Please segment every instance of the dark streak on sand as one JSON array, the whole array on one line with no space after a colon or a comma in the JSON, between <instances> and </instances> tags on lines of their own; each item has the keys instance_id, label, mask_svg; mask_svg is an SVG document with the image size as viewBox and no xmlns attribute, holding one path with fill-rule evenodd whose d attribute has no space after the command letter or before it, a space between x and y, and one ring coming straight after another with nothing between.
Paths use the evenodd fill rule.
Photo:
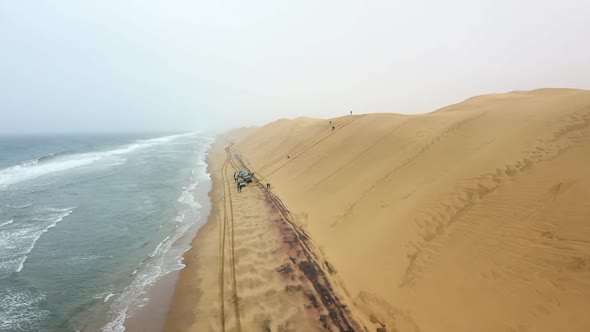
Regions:
<instances>
[{"instance_id":1,"label":"dark streak on sand","mask_svg":"<svg viewBox=\"0 0 590 332\"><path fill-rule=\"evenodd\" d=\"M321 302L327 311L328 315L320 315L320 320L325 327L328 328L328 317L336 328L342 332L349 332L360 330L359 325L350 318L350 312L345 304L341 303L320 263L324 265L330 274L336 273L333 268L327 261L321 259L318 254L311 249L311 239L307 233L298 225L294 221L293 216L280 199L258 181L256 181L266 195L266 200L278 210L283 219L281 223L277 223L279 227L285 223L289 226L280 229L283 234L283 240L291 249L297 253L295 257L291 256L290 260L305 276L313 286L315 290L320 297ZM305 293L314 308L319 309L320 306L315 295L308 291ZM293 272L291 266L282 266L277 269L278 272L283 274ZM236 153L235 157L240 163L242 168L252 173L242 160ZM287 288L286 291L296 291L296 289ZM300 259L302 253L304 257Z\"/></svg>"}]
</instances>

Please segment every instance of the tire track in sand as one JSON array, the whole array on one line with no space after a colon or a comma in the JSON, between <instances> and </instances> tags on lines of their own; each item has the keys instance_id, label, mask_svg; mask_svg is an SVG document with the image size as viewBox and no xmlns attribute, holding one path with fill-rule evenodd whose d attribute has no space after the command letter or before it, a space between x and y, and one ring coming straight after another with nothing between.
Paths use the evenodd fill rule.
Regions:
<instances>
[{"instance_id":1,"label":"tire track in sand","mask_svg":"<svg viewBox=\"0 0 590 332\"><path fill-rule=\"evenodd\" d=\"M328 314L323 318L324 326L327 330L333 330L329 326L328 320L331 321L331 326L339 332L351 332L360 330L358 323L352 318L351 313L347 306L337 295L328 274L335 273L332 267L326 260L321 257L318 250L314 250L315 245L309 235L295 222L295 218L281 200L271 191L265 188L259 180L255 178L255 182L279 213L281 218L290 230L293 243L303 255L300 257L293 256L289 257L291 261L303 274L312 286L319 298L319 302L314 302L316 307L323 306ZM243 169L250 171L238 154L236 156ZM235 161L231 160L232 166L237 167ZM225 150L229 151L230 147Z\"/></svg>"},{"instance_id":2,"label":"tire track in sand","mask_svg":"<svg viewBox=\"0 0 590 332\"><path fill-rule=\"evenodd\" d=\"M220 289L220 324L224 332L226 320L225 313L225 250L226 236L228 237L227 241L229 245L230 275L232 287L232 297L231 302L233 303L236 326L237 331L241 332L241 327L239 303L239 299L237 289L236 275L234 241L234 221L233 204L232 202L230 182L227 174L230 163L233 167L229 147L225 149L227 156L222 167L223 199L223 213L224 215L221 233L220 254L220 271L219 275Z\"/></svg>"}]
</instances>

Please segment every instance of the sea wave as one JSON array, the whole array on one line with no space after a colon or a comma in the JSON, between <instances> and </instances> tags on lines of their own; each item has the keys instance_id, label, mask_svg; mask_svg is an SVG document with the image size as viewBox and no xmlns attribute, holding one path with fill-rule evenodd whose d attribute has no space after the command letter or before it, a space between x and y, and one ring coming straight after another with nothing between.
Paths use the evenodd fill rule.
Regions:
<instances>
[{"instance_id":1,"label":"sea wave","mask_svg":"<svg viewBox=\"0 0 590 332\"><path fill-rule=\"evenodd\" d=\"M191 137L198 135L196 134L198 133L194 133L190 133L178 134L157 138L142 140L138 140L137 142L141 144L152 144L165 143L173 141L180 138Z\"/></svg>"},{"instance_id":2,"label":"sea wave","mask_svg":"<svg viewBox=\"0 0 590 332\"><path fill-rule=\"evenodd\" d=\"M44 233L48 232L51 228L55 227L58 223L68 216L73 212L74 208L58 209L51 208L50 211L56 213L51 215L50 215L49 219L44 220L49 222L45 228L35 236L32 242L28 248L24 253L15 272L20 272L23 268L25 263L28 258L29 253L30 254L38 240L39 240Z\"/></svg>"},{"instance_id":3,"label":"sea wave","mask_svg":"<svg viewBox=\"0 0 590 332\"><path fill-rule=\"evenodd\" d=\"M192 192L194 191L197 186L198 186L199 182L193 179L193 183L186 188L183 189L185 189L182 194L178 199L177 201L181 203L185 204L193 208L200 208L201 206L195 199L195 198Z\"/></svg>"},{"instance_id":4,"label":"sea wave","mask_svg":"<svg viewBox=\"0 0 590 332\"><path fill-rule=\"evenodd\" d=\"M34 218L35 223L31 223L26 227L21 227L10 229L0 232L0 275L4 275L13 272L19 272L23 269L24 265L39 239L48 231L73 212L74 208L59 209L51 208L46 210L47 214L41 218Z\"/></svg>"},{"instance_id":5,"label":"sea wave","mask_svg":"<svg viewBox=\"0 0 590 332\"><path fill-rule=\"evenodd\" d=\"M113 296L115 295L112 293L110 293L105 297L103 302L105 303Z\"/></svg>"},{"instance_id":6,"label":"sea wave","mask_svg":"<svg viewBox=\"0 0 590 332\"><path fill-rule=\"evenodd\" d=\"M68 266L79 266L88 264L88 263L96 261L105 258L105 256L93 254L77 254L73 256L68 258L64 261L64 264Z\"/></svg>"},{"instance_id":7,"label":"sea wave","mask_svg":"<svg viewBox=\"0 0 590 332\"><path fill-rule=\"evenodd\" d=\"M49 311L39 308L39 304L45 300L45 295L38 291L31 289L22 289L6 288L0 290L0 323L0 331L30 331L36 325L44 320L50 315Z\"/></svg>"},{"instance_id":8,"label":"sea wave","mask_svg":"<svg viewBox=\"0 0 590 332\"><path fill-rule=\"evenodd\" d=\"M107 157L118 156L126 154L136 150L149 147L158 144L170 142L180 138L195 135L194 133L190 133L143 140L137 140L136 142L116 148L112 150L84 153L70 154L63 152L53 154L49 154L36 159L23 162L21 164L8 167L0 170L0 188L4 188L10 185L29 180L45 175L91 164ZM121 163L115 163L111 165L117 165Z\"/></svg>"},{"instance_id":9,"label":"sea wave","mask_svg":"<svg viewBox=\"0 0 590 332\"><path fill-rule=\"evenodd\" d=\"M193 176L189 185L185 187L178 200L183 206L182 210L179 210L175 219L177 223L174 233L165 237L131 274L134 277L130 284L120 293L115 296L110 308L110 312L112 320L102 328L102 332L121 332L125 330L124 324L128 311L130 307L142 307L147 299L143 298L146 290L158 280L169 273L183 268L182 259L182 254L187 248L183 248L183 250L172 250L175 244L186 232L194 227L200 219L200 213L199 209L201 206L195 199L193 192L199 184ZM190 210L190 222L183 222ZM206 173L204 169L200 170Z\"/></svg>"},{"instance_id":10,"label":"sea wave","mask_svg":"<svg viewBox=\"0 0 590 332\"><path fill-rule=\"evenodd\" d=\"M149 257L154 257L160 252L160 248L161 250L163 244L170 239L170 235L167 236L167 237L158 244L152 253Z\"/></svg>"},{"instance_id":11,"label":"sea wave","mask_svg":"<svg viewBox=\"0 0 590 332\"><path fill-rule=\"evenodd\" d=\"M59 151L61 152L52 153L48 154L37 159L35 160L38 162L42 162L66 155L71 154L71 151Z\"/></svg>"},{"instance_id":12,"label":"sea wave","mask_svg":"<svg viewBox=\"0 0 590 332\"><path fill-rule=\"evenodd\" d=\"M48 174L82 166L92 163L100 159L99 155L82 154L80 155L74 155L67 159L59 160L55 160L51 162L43 163L35 163L27 162L0 170L0 186L7 186L24 181L36 178Z\"/></svg>"},{"instance_id":13,"label":"sea wave","mask_svg":"<svg viewBox=\"0 0 590 332\"><path fill-rule=\"evenodd\" d=\"M24 203L26 204L18 205L7 204L7 207L17 209L23 209L31 206L33 204L31 203Z\"/></svg>"},{"instance_id":14,"label":"sea wave","mask_svg":"<svg viewBox=\"0 0 590 332\"><path fill-rule=\"evenodd\" d=\"M10 220L0 223L0 227L2 227L13 223L14 220L10 219L12 220Z\"/></svg>"}]
</instances>

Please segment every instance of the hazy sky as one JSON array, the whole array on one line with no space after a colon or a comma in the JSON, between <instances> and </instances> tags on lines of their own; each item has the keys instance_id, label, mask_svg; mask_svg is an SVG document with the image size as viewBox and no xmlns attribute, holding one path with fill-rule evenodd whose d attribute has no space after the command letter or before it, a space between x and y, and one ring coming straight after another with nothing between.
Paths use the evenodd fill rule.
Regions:
<instances>
[{"instance_id":1,"label":"hazy sky","mask_svg":"<svg viewBox=\"0 0 590 332\"><path fill-rule=\"evenodd\" d=\"M352 110L357 113L373 112L424 113L478 94L545 87L574 87L590 89L590 2L586 0L458 1L282 1L116 0L0 0L0 133L21 132L179 130L259 124L280 118L301 116L328 117L342 115Z\"/></svg>"}]
</instances>

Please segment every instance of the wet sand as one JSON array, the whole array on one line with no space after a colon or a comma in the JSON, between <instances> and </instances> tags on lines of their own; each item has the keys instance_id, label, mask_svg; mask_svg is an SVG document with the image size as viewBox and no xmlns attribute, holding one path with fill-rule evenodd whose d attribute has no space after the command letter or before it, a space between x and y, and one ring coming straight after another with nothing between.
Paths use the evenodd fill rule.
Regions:
<instances>
[{"instance_id":1,"label":"wet sand","mask_svg":"<svg viewBox=\"0 0 590 332\"><path fill-rule=\"evenodd\" d=\"M146 294L149 300L145 305L140 308L134 308L129 311L128 316L125 321L125 331L130 332L158 332L163 330L175 290L179 273L179 271L175 271L163 277L154 284Z\"/></svg>"}]
</instances>

